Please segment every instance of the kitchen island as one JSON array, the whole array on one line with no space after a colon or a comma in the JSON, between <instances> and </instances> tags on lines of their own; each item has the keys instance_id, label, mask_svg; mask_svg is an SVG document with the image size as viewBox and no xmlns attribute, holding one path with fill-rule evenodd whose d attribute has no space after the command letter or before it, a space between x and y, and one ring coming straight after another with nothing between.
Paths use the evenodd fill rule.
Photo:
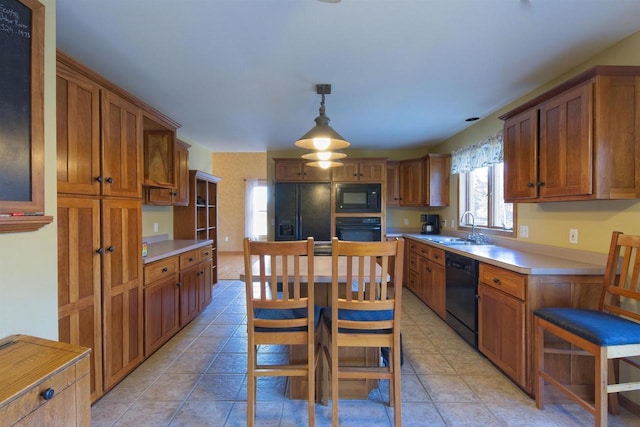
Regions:
<instances>
[{"instance_id":1,"label":"kitchen island","mask_svg":"<svg viewBox=\"0 0 640 427\"><path fill-rule=\"evenodd\" d=\"M478 349L513 381L530 395L534 395L533 324L533 311L538 308L552 306L566 306L597 309L606 259L604 254L600 263L598 254L589 257L579 252L573 256L569 251L556 250L532 245L530 251L521 247L516 248L497 244L472 244L454 236L410 234L402 235L407 240L405 258L405 286L419 297L443 319L447 316L445 307L447 296L445 269L445 255L448 251L479 261L477 297L477 319ZM562 373L561 379L575 386L576 391L581 392L592 387L593 379L585 368L591 361L587 358L571 358L565 355L554 355L545 363ZM584 261L576 260L580 256Z\"/></svg>"}]
</instances>

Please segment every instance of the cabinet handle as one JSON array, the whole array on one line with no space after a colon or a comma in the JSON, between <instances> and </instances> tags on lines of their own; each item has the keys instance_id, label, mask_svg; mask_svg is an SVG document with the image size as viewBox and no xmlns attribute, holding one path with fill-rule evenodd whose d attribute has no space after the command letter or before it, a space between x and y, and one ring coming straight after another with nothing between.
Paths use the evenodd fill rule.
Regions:
<instances>
[{"instance_id":1,"label":"cabinet handle","mask_svg":"<svg viewBox=\"0 0 640 427\"><path fill-rule=\"evenodd\" d=\"M113 253L115 249L114 246L111 246L106 249L111 253Z\"/></svg>"},{"instance_id":2,"label":"cabinet handle","mask_svg":"<svg viewBox=\"0 0 640 427\"><path fill-rule=\"evenodd\" d=\"M41 397L45 400L49 400L54 397L55 391L53 388L48 388L46 389L40 393Z\"/></svg>"},{"instance_id":3,"label":"cabinet handle","mask_svg":"<svg viewBox=\"0 0 640 427\"><path fill-rule=\"evenodd\" d=\"M180 283L182 282L177 282L176 285L179 289L180 288L182 284Z\"/></svg>"},{"instance_id":4,"label":"cabinet handle","mask_svg":"<svg viewBox=\"0 0 640 427\"><path fill-rule=\"evenodd\" d=\"M112 177L108 177L107 179L106 177L106 182L111 184L113 183L113 179Z\"/></svg>"},{"instance_id":5,"label":"cabinet handle","mask_svg":"<svg viewBox=\"0 0 640 427\"><path fill-rule=\"evenodd\" d=\"M189 259L189 262L193 262L194 260L193 256L192 258L191 256Z\"/></svg>"},{"instance_id":6,"label":"cabinet handle","mask_svg":"<svg viewBox=\"0 0 640 427\"><path fill-rule=\"evenodd\" d=\"M544 185L544 182L538 181L537 184L538 187L540 187Z\"/></svg>"},{"instance_id":7,"label":"cabinet handle","mask_svg":"<svg viewBox=\"0 0 640 427\"><path fill-rule=\"evenodd\" d=\"M96 254L97 253L101 255L104 254L104 249L102 248L100 248L96 250Z\"/></svg>"},{"instance_id":8,"label":"cabinet handle","mask_svg":"<svg viewBox=\"0 0 640 427\"><path fill-rule=\"evenodd\" d=\"M434 259L437 259L435 260L439 259L439 256L438 255L434 255Z\"/></svg>"},{"instance_id":9,"label":"cabinet handle","mask_svg":"<svg viewBox=\"0 0 640 427\"><path fill-rule=\"evenodd\" d=\"M526 184L528 188L530 188L534 187L534 183L530 182L529 182Z\"/></svg>"},{"instance_id":10,"label":"cabinet handle","mask_svg":"<svg viewBox=\"0 0 640 427\"><path fill-rule=\"evenodd\" d=\"M100 183L104 182L103 181L103 180L102 176L99 176L95 178L96 181Z\"/></svg>"},{"instance_id":11,"label":"cabinet handle","mask_svg":"<svg viewBox=\"0 0 640 427\"><path fill-rule=\"evenodd\" d=\"M426 270L428 271L426 272L431 272L432 271L431 268L428 267Z\"/></svg>"},{"instance_id":12,"label":"cabinet handle","mask_svg":"<svg viewBox=\"0 0 640 427\"><path fill-rule=\"evenodd\" d=\"M164 267L162 270L163 273L165 273L169 271L168 267Z\"/></svg>"},{"instance_id":13,"label":"cabinet handle","mask_svg":"<svg viewBox=\"0 0 640 427\"><path fill-rule=\"evenodd\" d=\"M493 278L493 282L496 284L500 284L500 282L501 282L499 278L495 277L497 278Z\"/></svg>"}]
</instances>

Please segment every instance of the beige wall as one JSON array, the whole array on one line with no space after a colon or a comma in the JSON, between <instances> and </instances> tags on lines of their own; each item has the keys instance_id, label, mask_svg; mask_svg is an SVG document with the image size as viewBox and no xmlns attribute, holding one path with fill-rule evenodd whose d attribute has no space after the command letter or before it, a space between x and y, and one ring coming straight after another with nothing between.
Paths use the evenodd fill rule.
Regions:
<instances>
[{"instance_id":1,"label":"beige wall","mask_svg":"<svg viewBox=\"0 0 640 427\"><path fill-rule=\"evenodd\" d=\"M213 153L211 157L215 175L222 177L218 187L218 248L219 252L242 252L242 240L245 236L245 179L267 179L267 153L261 153Z\"/></svg>"},{"instance_id":2,"label":"beige wall","mask_svg":"<svg viewBox=\"0 0 640 427\"><path fill-rule=\"evenodd\" d=\"M55 219L57 206L56 193L56 119L55 91L56 87L55 66L55 43L56 37L55 0L40 0L45 7L45 79L44 90L45 112L44 118L45 146L45 215L54 216L54 222L35 232L14 233L0 234L0 338L13 334L29 334L51 339L58 339L57 318L57 231Z\"/></svg>"}]
</instances>

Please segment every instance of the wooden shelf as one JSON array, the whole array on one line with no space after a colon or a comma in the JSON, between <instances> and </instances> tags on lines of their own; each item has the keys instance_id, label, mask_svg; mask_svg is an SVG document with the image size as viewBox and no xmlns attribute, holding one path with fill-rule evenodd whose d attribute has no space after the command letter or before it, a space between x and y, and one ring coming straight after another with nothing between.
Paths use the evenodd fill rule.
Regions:
<instances>
[{"instance_id":1,"label":"wooden shelf","mask_svg":"<svg viewBox=\"0 0 640 427\"><path fill-rule=\"evenodd\" d=\"M17 216L15 217L6 217L0 218L0 233L25 232L35 231L51 223L53 220L53 216Z\"/></svg>"}]
</instances>

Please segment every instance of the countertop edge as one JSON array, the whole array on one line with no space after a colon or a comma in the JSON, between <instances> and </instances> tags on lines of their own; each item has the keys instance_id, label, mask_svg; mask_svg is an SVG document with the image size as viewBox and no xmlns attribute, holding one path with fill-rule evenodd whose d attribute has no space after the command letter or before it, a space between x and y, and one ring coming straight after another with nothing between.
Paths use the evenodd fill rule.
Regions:
<instances>
[{"instance_id":1,"label":"countertop edge","mask_svg":"<svg viewBox=\"0 0 640 427\"><path fill-rule=\"evenodd\" d=\"M410 234L403 234L403 237L440 248L446 251L469 257L478 261L519 273L529 275L604 275L605 265L581 262L570 259L524 251L498 245L482 246L451 246L427 240L420 235Z\"/></svg>"},{"instance_id":2,"label":"countertop edge","mask_svg":"<svg viewBox=\"0 0 640 427\"><path fill-rule=\"evenodd\" d=\"M213 240L166 240L148 244L147 251L147 256L143 258L143 265L144 265L186 252L213 244Z\"/></svg>"}]
</instances>

